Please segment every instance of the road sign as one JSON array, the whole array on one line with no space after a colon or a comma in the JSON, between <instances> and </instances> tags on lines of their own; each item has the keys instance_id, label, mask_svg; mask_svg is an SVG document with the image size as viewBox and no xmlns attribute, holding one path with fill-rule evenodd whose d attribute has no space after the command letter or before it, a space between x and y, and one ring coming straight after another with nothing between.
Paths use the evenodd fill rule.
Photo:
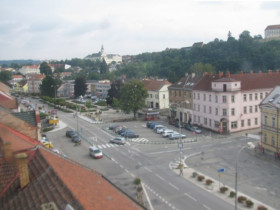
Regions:
<instances>
[{"instance_id":1,"label":"road sign","mask_svg":"<svg viewBox=\"0 0 280 210\"><path fill-rule=\"evenodd\" d=\"M183 148L183 143L178 143L178 148L181 148L179 149Z\"/></svg>"},{"instance_id":2,"label":"road sign","mask_svg":"<svg viewBox=\"0 0 280 210\"><path fill-rule=\"evenodd\" d=\"M225 169L224 168L221 168L216 171L220 173L225 172Z\"/></svg>"}]
</instances>

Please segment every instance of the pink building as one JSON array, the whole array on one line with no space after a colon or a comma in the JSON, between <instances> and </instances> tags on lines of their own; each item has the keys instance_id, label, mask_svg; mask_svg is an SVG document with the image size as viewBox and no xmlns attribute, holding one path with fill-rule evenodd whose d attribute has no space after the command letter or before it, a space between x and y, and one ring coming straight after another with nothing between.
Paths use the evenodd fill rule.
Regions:
<instances>
[{"instance_id":1,"label":"pink building","mask_svg":"<svg viewBox=\"0 0 280 210\"><path fill-rule=\"evenodd\" d=\"M253 73L252 71L248 74L243 73L230 75L230 73L223 74L223 71L215 75L205 73L203 77L195 86L193 90L193 123L217 132L226 133L236 132L249 129L260 128L260 113L259 104L269 93L276 85L280 85L280 75L279 71L273 72L269 69L268 73Z\"/></svg>"}]
</instances>

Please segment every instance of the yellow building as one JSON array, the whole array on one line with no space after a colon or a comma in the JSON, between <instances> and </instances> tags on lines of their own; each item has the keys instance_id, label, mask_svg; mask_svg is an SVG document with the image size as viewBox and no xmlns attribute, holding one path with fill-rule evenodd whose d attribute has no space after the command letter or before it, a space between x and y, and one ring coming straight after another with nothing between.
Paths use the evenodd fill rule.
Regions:
<instances>
[{"instance_id":1,"label":"yellow building","mask_svg":"<svg viewBox=\"0 0 280 210\"><path fill-rule=\"evenodd\" d=\"M280 86L276 86L266 98L262 101L260 105L261 113L261 131L262 129L261 145L264 150L264 152L268 153L273 154L277 157L277 156L280 157L280 131L279 133L280 125Z\"/></svg>"}]
</instances>

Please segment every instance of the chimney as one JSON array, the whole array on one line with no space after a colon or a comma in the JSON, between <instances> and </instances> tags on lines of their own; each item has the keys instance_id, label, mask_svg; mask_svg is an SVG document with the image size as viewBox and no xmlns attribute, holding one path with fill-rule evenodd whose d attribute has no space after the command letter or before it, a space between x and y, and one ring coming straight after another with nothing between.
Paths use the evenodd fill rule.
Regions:
<instances>
[{"instance_id":1,"label":"chimney","mask_svg":"<svg viewBox=\"0 0 280 210\"><path fill-rule=\"evenodd\" d=\"M4 142L4 155L5 159L12 159L13 155L11 147L11 142Z\"/></svg>"},{"instance_id":2,"label":"chimney","mask_svg":"<svg viewBox=\"0 0 280 210\"><path fill-rule=\"evenodd\" d=\"M268 74L272 74L272 70L268 70Z\"/></svg>"},{"instance_id":3,"label":"chimney","mask_svg":"<svg viewBox=\"0 0 280 210\"><path fill-rule=\"evenodd\" d=\"M226 73L226 77L230 77L230 72L228 70Z\"/></svg>"},{"instance_id":4,"label":"chimney","mask_svg":"<svg viewBox=\"0 0 280 210\"><path fill-rule=\"evenodd\" d=\"M16 158L17 163L19 172L20 184L21 189L23 189L27 184L28 186L29 180L29 173L27 159L28 155L25 153L20 153L15 156Z\"/></svg>"},{"instance_id":5,"label":"chimney","mask_svg":"<svg viewBox=\"0 0 280 210\"><path fill-rule=\"evenodd\" d=\"M223 77L223 72L219 72L219 78Z\"/></svg>"}]
</instances>

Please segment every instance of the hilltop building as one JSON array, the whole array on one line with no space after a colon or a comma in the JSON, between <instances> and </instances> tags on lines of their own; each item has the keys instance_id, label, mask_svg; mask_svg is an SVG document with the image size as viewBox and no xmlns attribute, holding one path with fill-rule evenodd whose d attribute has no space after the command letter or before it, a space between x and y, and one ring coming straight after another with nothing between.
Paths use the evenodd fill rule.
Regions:
<instances>
[{"instance_id":1,"label":"hilltop building","mask_svg":"<svg viewBox=\"0 0 280 210\"><path fill-rule=\"evenodd\" d=\"M94 61L98 60L102 61L104 59L107 65L113 63L111 62L121 63L122 61L122 56L115 54L107 54L105 53L103 45L101 47L101 51L97 53L92 54L85 57L84 59L86 59Z\"/></svg>"},{"instance_id":2,"label":"hilltop building","mask_svg":"<svg viewBox=\"0 0 280 210\"><path fill-rule=\"evenodd\" d=\"M265 32L265 39L267 40L280 39L280 25L270 25L266 27Z\"/></svg>"}]
</instances>

